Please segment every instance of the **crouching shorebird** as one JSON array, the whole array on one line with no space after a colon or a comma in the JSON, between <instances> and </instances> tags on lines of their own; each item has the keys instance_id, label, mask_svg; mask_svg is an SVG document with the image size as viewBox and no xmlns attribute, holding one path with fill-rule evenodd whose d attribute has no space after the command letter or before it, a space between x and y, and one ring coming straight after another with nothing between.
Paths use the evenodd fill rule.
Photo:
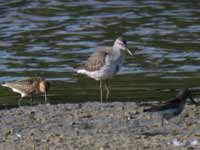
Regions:
<instances>
[{"instance_id":1,"label":"crouching shorebird","mask_svg":"<svg viewBox=\"0 0 200 150\"><path fill-rule=\"evenodd\" d=\"M162 127L164 124L164 118L167 121L172 118L180 114L183 110L184 109L187 98L189 98L192 102L192 103L196 104L197 103L193 100L191 92L189 89L184 89L180 91L176 96L176 97L171 99L164 104L160 106L156 106L146 109L144 109L144 112L160 112L160 113L162 116Z\"/></svg>"},{"instance_id":2,"label":"crouching shorebird","mask_svg":"<svg viewBox=\"0 0 200 150\"><path fill-rule=\"evenodd\" d=\"M103 47L96 50L96 52L91 55L84 66L77 70L77 73L84 74L98 81L100 81L100 96L101 104L103 101L103 84L105 84L106 94L106 100L108 100L110 93L110 88L109 81L119 70L121 66L124 59L124 53L125 51L129 53L132 57L133 56L132 52L127 48L127 44L125 39L122 37L118 37L115 41L113 47Z\"/></svg>"},{"instance_id":3,"label":"crouching shorebird","mask_svg":"<svg viewBox=\"0 0 200 150\"><path fill-rule=\"evenodd\" d=\"M20 106L20 101L21 103L22 98L27 97L31 97L31 105L33 101L33 96L36 95L40 94L44 94L45 98L45 103L47 100L47 93L50 87L50 83L45 80L45 79L38 77L34 78L26 78L22 80L15 81L2 84L2 86L7 87L12 89L12 91L17 93L21 94L21 98L18 101L18 106Z\"/></svg>"}]
</instances>

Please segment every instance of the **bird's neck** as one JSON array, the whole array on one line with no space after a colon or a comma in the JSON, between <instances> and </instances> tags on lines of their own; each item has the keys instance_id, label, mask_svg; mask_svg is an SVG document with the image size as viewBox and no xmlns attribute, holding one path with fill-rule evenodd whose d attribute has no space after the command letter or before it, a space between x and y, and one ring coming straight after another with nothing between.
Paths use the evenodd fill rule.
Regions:
<instances>
[{"instance_id":1,"label":"bird's neck","mask_svg":"<svg viewBox=\"0 0 200 150\"><path fill-rule=\"evenodd\" d=\"M122 58L123 58L124 54L122 50L117 47L114 47L113 45L112 59L113 61L117 61Z\"/></svg>"},{"instance_id":2,"label":"bird's neck","mask_svg":"<svg viewBox=\"0 0 200 150\"><path fill-rule=\"evenodd\" d=\"M176 99L180 101L180 107L183 108L184 108L184 106L186 102L186 98L181 96L178 96Z\"/></svg>"},{"instance_id":3,"label":"bird's neck","mask_svg":"<svg viewBox=\"0 0 200 150\"><path fill-rule=\"evenodd\" d=\"M123 50L119 48L119 47L114 45L113 48L113 53L120 55L122 55L123 54Z\"/></svg>"}]
</instances>

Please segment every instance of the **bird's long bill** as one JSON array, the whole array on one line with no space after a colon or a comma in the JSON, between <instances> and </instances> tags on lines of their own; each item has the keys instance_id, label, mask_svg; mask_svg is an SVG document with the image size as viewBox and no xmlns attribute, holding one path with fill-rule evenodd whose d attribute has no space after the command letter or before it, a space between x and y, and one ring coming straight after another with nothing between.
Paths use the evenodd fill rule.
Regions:
<instances>
[{"instance_id":1,"label":"bird's long bill","mask_svg":"<svg viewBox=\"0 0 200 150\"><path fill-rule=\"evenodd\" d=\"M193 104L197 104L196 100L195 102L194 100L191 94L189 97L189 98Z\"/></svg>"},{"instance_id":2,"label":"bird's long bill","mask_svg":"<svg viewBox=\"0 0 200 150\"><path fill-rule=\"evenodd\" d=\"M129 55L133 56L133 54L127 47L126 50L127 51Z\"/></svg>"}]
</instances>

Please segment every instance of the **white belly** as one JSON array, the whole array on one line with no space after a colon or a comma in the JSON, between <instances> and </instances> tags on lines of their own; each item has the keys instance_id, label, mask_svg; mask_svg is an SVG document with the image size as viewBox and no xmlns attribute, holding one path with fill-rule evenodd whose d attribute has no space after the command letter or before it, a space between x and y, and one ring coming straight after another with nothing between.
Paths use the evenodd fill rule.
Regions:
<instances>
[{"instance_id":1,"label":"white belly","mask_svg":"<svg viewBox=\"0 0 200 150\"><path fill-rule=\"evenodd\" d=\"M101 68L99 69L101 70L93 71L91 72L84 69L81 69L76 72L78 73L85 74L90 77L96 80L100 80L111 79L113 76L114 75L118 72L121 66L122 62L122 58L117 59L116 61L114 61L110 59L106 59L106 61L105 65Z\"/></svg>"},{"instance_id":2,"label":"white belly","mask_svg":"<svg viewBox=\"0 0 200 150\"><path fill-rule=\"evenodd\" d=\"M8 84L10 83L6 84L7 83L1 85L12 89L13 92L21 94L21 97L26 97L28 95L26 93L18 89L14 88L13 87Z\"/></svg>"},{"instance_id":3,"label":"white belly","mask_svg":"<svg viewBox=\"0 0 200 150\"><path fill-rule=\"evenodd\" d=\"M23 97L27 96L27 94L17 89L13 88L12 87L12 91L17 93L21 94L21 97Z\"/></svg>"},{"instance_id":4,"label":"white belly","mask_svg":"<svg viewBox=\"0 0 200 150\"><path fill-rule=\"evenodd\" d=\"M96 80L101 80L110 79L114 76L112 75L115 75L119 69L119 66L109 66L105 65L105 66L100 69L101 70L93 71L91 72L84 69L81 69L76 72L78 73L85 74L90 77Z\"/></svg>"}]
</instances>

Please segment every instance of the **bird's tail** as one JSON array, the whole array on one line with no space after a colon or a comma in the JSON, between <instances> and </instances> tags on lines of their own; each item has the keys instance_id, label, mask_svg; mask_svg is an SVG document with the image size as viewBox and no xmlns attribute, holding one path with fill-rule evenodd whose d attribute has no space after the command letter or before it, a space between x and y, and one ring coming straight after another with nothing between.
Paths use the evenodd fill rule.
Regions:
<instances>
[{"instance_id":1,"label":"bird's tail","mask_svg":"<svg viewBox=\"0 0 200 150\"><path fill-rule=\"evenodd\" d=\"M0 84L3 85L7 82L4 81Z\"/></svg>"},{"instance_id":2,"label":"bird's tail","mask_svg":"<svg viewBox=\"0 0 200 150\"><path fill-rule=\"evenodd\" d=\"M1 86L10 88L14 85L13 84L9 83L2 83Z\"/></svg>"},{"instance_id":3,"label":"bird's tail","mask_svg":"<svg viewBox=\"0 0 200 150\"><path fill-rule=\"evenodd\" d=\"M87 74L87 71L84 69L77 69L76 72L80 74Z\"/></svg>"},{"instance_id":4,"label":"bird's tail","mask_svg":"<svg viewBox=\"0 0 200 150\"><path fill-rule=\"evenodd\" d=\"M1 86L8 87L7 83L3 82L1 85Z\"/></svg>"}]
</instances>

